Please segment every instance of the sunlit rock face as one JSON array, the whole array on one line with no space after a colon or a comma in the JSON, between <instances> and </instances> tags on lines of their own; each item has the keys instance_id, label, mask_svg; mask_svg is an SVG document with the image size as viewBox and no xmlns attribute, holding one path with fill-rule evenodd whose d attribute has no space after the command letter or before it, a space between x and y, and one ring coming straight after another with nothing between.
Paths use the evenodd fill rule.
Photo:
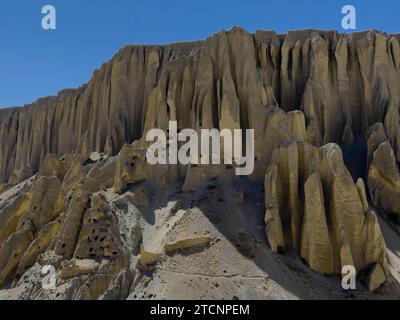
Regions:
<instances>
[{"instance_id":1,"label":"sunlit rock face","mask_svg":"<svg viewBox=\"0 0 400 320\"><path fill-rule=\"evenodd\" d=\"M375 31L350 34L312 30L294 31L281 36L271 31L258 31L253 34L238 27L220 32L203 41L157 46L127 46L95 72L91 80L80 88L61 91L56 97L43 98L26 107L0 110L0 288L0 298L50 299L241 298L245 299L344 298L339 277L344 266L353 266L360 277L367 274L367 280L358 294L363 298L375 298L368 292L384 288L380 295L392 298L400 293L395 275L400 265L387 255L397 234L378 217L381 213L395 228L400 222L400 174L398 164L400 160L400 37ZM254 171L249 177L238 177L229 165L151 165L146 161L147 133L156 127L167 132L171 121L176 121L178 129L254 129ZM41 285L43 266L53 266L57 281L53 290L45 290Z\"/></svg>"},{"instance_id":2,"label":"sunlit rock face","mask_svg":"<svg viewBox=\"0 0 400 320\"><path fill-rule=\"evenodd\" d=\"M364 183L361 178L355 184L344 163L340 147L334 144L327 144L319 149L306 143L295 143L285 147L281 147L274 152L273 162L267 171L265 185L267 211L265 218L267 236L272 249L276 252L291 249L298 250L301 257L309 264L312 269L324 274L341 273L343 267L351 265L360 270L372 264L379 264L382 269L387 271L387 263L385 242L378 223L376 215L368 203Z\"/></svg>"},{"instance_id":3,"label":"sunlit rock face","mask_svg":"<svg viewBox=\"0 0 400 320\"><path fill-rule=\"evenodd\" d=\"M399 118L398 114L400 53L398 37L374 31L344 35L334 31L328 32L313 30L294 31L282 36L270 31L258 31L252 35L239 27L228 31L220 32L203 41L161 46L127 46L95 72L91 80L80 88L61 91L56 97L43 98L26 107L0 110L0 181L4 183L20 181L36 173L49 153L61 155L78 147L82 157L96 151L116 155L125 143L130 143L138 139L149 129L155 127L167 129L169 120L177 120L179 128L252 128L256 130L256 143L260 156L256 171L259 178L263 176L269 155L264 155L265 126L268 121L267 106L278 106L285 111L302 110L305 117L307 141L318 146L331 142L352 144L356 136L363 136L367 128L378 122L383 122L396 156L399 160Z\"/></svg>"}]
</instances>

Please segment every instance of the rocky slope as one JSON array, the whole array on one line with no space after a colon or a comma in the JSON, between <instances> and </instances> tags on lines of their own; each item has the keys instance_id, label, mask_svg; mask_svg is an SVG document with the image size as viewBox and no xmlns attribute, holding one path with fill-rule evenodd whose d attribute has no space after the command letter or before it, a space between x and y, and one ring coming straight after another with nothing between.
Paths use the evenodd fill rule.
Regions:
<instances>
[{"instance_id":1,"label":"rocky slope","mask_svg":"<svg viewBox=\"0 0 400 320\"><path fill-rule=\"evenodd\" d=\"M239 28L213 35L204 41L163 46L127 46L95 73L89 83L76 90L66 90L22 108L0 110L0 260L0 298L42 299L47 298L69 299L214 298L294 299L299 298L399 298L400 239L395 231L400 229L400 210L396 197L400 192L400 116L400 37L375 31L346 35L331 31L303 30L281 35L266 30L251 34ZM149 165L145 158L146 147L145 135L152 127L167 130L169 121L177 121L179 128L255 129L255 172L248 178L236 177L232 166L218 165ZM352 264L359 274L358 291L344 292L340 286L341 269ZM42 266L53 266L57 285L50 289L42 287Z\"/></svg>"}]
</instances>

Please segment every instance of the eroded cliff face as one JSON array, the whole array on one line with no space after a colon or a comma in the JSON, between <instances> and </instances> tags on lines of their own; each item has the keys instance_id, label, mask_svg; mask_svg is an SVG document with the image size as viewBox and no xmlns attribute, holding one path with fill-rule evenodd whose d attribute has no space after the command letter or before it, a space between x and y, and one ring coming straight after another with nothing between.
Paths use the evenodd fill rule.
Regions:
<instances>
[{"instance_id":1,"label":"eroded cliff face","mask_svg":"<svg viewBox=\"0 0 400 320\"><path fill-rule=\"evenodd\" d=\"M79 144L86 151L105 151L110 154L118 153L124 142L132 142L141 137L150 93L158 82L160 74L172 60L178 59L188 56L199 45L195 43L166 46L132 46L124 48L110 61L102 65L100 70L94 72L92 79L81 88L61 91L57 96L40 99L31 105L20 108L13 108L0 111L0 139L1 143L0 176L0 182L17 182L31 176L38 171L48 153L61 155L69 151L74 151Z\"/></svg>"},{"instance_id":2,"label":"eroded cliff face","mask_svg":"<svg viewBox=\"0 0 400 320\"><path fill-rule=\"evenodd\" d=\"M275 149L272 163L266 174L265 188L266 196L266 213L265 217L266 231L271 248L275 252L291 249L297 250L302 258L309 264L312 269L324 274L340 274L344 266L353 266L359 271L369 266L380 269L378 287L382 284L388 273L385 242L374 210L369 206L366 194L364 182L361 178L355 184L343 161L343 157L339 146L334 144L328 144L320 148L304 143L295 143ZM370 283L376 283L376 279L371 279Z\"/></svg>"},{"instance_id":3,"label":"eroded cliff face","mask_svg":"<svg viewBox=\"0 0 400 320\"><path fill-rule=\"evenodd\" d=\"M374 292L386 282L392 283L394 268L388 260L385 240L377 215L379 211L398 223L400 215L397 198L400 193L400 116L400 37L373 31L348 35L312 30L289 32L286 36L263 30L251 35L239 27L213 35L204 41L163 46L128 46L95 72L91 81L79 89L62 91L57 97L41 99L28 107L0 110L0 181L5 189L0 198L0 284L12 284L13 290L26 288L18 297L87 299L136 298L156 279L174 272L182 276L208 274L210 278L223 278L230 272L249 280L249 273L264 280L273 274L280 298L290 298L290 292L306 295L290 278L291 271L286 269L267 252L294 252L312 269L321 274L341 274L342 266L353 265L359 274L367 273L367 288ZM168 129L169 121L176 121L179 129L255 129L255 171L248 179L236 177L231 165L149 165L145 158L147 146L146 133L153 128ZM50 293L38 285L40 267L53 264L59 277L56 290ZM162 288L166 298L174 296L161 280L153 285L155 293ZM367 171L352 177L349 168L366 165ZM224 256L236 266L237 270L222 270ZM256 189L264 181L265 208L258 202L262 189ZM359 144L368 151L365 159L361 158L358 148ZM258 297L268 298L271 292L264 287ZM241 290L224 282L228 291ZM259 267L247 265L249 260ZM149 280L148 273L156 275Z\"/></svg>"},{"instance_id":4,"label":"eroded cliff face","mask_svg":"<svg viewBox=\"0 0 400 320\"><path fill-rule=\"evenodd\" d=\"M399 37L373 31L348 35L311 30L290 32L286 35L278 35L273 32L261 31L251 34L238 27L229 31L218 33L204 41L163 46L127 46L95 73L89 83L78 89L61 91L58 96L41 99L29 106L0 111L0 139L1 143L0 162L0 181L4 183L21 181L37 172L48 153L59 154L75 150L78 145L85 146L87 150L117 154L124 143L130 143L140 138L146 130L155 127L167 129L169 120L177 120L179 128L252 128L256 130L256 149L260 154L256 174L260 179L269 159L263 147L267 117L265 110L270 105L278 106L285 111L302 110L305 116L308 142L318 146L331 142L351 144L357 136L363 136L366 129L377 122L383 122L388 131L388 135L398 158L398 116L400 52Z\"/></svg>"}]
</instances>

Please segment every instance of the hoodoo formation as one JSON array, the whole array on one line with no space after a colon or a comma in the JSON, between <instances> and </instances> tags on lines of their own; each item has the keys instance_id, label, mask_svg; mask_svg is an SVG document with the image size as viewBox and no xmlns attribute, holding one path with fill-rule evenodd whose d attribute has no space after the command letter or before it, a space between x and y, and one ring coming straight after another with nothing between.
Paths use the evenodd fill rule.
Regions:
<instances>
[{"instance_id":1,"label":"hoodoo formation","mask_svg":"<svg viewBox=\"0 0 400 320\"><path fill-rule=\"evenodd\" d=\"M349 298L342 289L340 276L344 266L353 266L358 274L356 298L378 299L400 297L400 254L396 249L400 244L400 171L400 36L374 31L346 34L330 31L305 30L279 35L271 31L248 32L236 27L229 31L222 31L203 41L157 46L127 46L95 72L91 80L80 88L61 91L57 96L44 98L24 107L0 110L0 289L0 298L43 299L231 299L235 297L249 299ZM255 129L254 173L247 177L235 176L235 165L150 165L146 160L146 133L155 127L167 131L170 121L176 121L178 129ZM54 288L48 289L42 287L42 267L54 266L57 281Z\"/></svg>"}]
</instances>

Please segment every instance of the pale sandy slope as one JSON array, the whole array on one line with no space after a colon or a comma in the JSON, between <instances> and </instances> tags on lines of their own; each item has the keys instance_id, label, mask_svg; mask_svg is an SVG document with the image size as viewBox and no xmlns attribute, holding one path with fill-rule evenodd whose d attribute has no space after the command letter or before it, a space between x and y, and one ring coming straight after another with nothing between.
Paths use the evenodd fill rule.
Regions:
<instances>
[{"instance_id":1,"label":"pale sandy slope","mask_svg":"<svg viewBox=\"0 0 400 320\"><path fill-rule=\"evenodd\" d=\"M359 281L357 290L350 292L342 291L339 277L320 275L314 272L298 258L297 254L288 252L284 255L273 254L268 247L264 229L264 197L262 185L248 182L239 182L233 185L219 181L215 181L195 192L182 193L176 185L161 189L146 184L132 187L126 194L119 196L110 189L106 191L107 198L117 204L129 203L131 194L135 194L135 203L139 210L137 214L143 234L143 246L146 251L159 255L163 258L151 270L137 272L134 283L131 287L128 299L313 299L400 299L400 237L380 218L380 223L387 243L390 268L395 280L374 294L370 294ZM208 239L209 243L175 252L168 254L164 253L166 245L191 241L197 239ZM24 287L0 291L0 299L18 299L23 297ZM9 198L19 193L22 187L31 183L27 180L0 197ZM139 256L134 254L131 267L135 267ZM32 277L38 277L37 272L33 270Z\"/></svg>"},{"instance_id":2,"label":"pale sandy slope","mask_svg":"<svg viewBox=\"0 0 400 320\"><path fill-rule=\"evenodd\" d=\"M143 278L129 296L130 299L140 298L161 299L334 299L373 299L400 298L398 283L389 284L374 295L368 293L362 283L358 283L358 290L349 293L341 290L340 279L336 276L328 277L316 274L298 258L295 253L288 253L284 256L272 254L267 245L263 224L264 208L262 185L247 183L240 183L235 186L216 181L215 184L191 194L159 194L154 204L154 215L141 218L144 231L144 246L148 251L161 253L165 244L203 236L209 237L211 241L209 246L180 252L165 257L165 261L158 264L153 272ZM398 260L398 250L392 246L392 242L400 244L400 237L384 224L384 230L389 236L388 253L390 257L391 270L395 275L400 270Z\"/></svg>"}]
</instances>

